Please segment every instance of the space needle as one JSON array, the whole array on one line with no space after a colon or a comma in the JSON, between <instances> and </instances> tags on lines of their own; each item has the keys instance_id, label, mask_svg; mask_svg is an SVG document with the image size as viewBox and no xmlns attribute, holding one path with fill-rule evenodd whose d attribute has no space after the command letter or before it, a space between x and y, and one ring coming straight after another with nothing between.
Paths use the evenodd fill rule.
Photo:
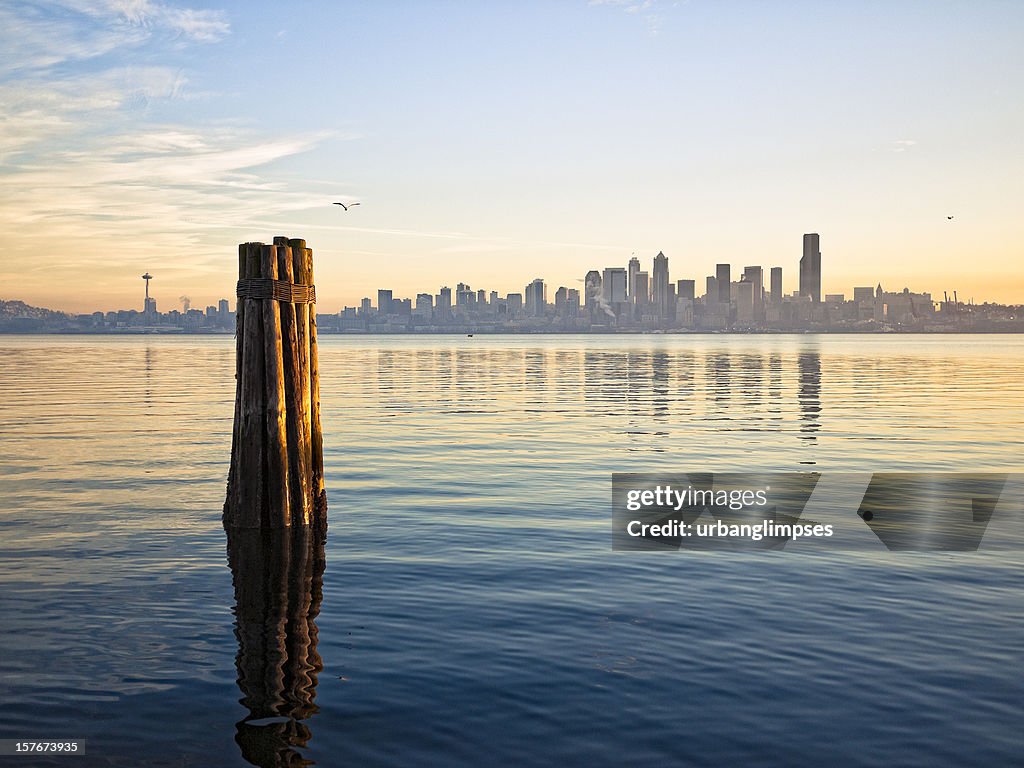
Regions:
<instances>
[{"instance_id":1,"label":"space needle","mask_svg":"<svg viewBox=\"0 0 1024 768\"><path fill-rule=\"evenodd\" d=\"M151 302L148 289L149 285L149 281L152 279L152 275L147 271L144 275L140 276L145 280L145 291L144 312L149 312L150 310Z\"/></svg>"}]
</instances>

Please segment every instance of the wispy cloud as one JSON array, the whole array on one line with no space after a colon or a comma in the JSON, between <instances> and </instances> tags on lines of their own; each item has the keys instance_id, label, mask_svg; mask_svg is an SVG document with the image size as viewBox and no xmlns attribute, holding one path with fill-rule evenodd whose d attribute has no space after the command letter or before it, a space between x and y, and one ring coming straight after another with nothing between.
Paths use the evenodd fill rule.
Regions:
<instances>
[{"instance_id":1,"label":"wispy cloud","mask_svg":"<svg viewBox=\"0 0 1024 768\"><path fill-rule=\"evenodd\" d=\"M166 30L174 34L180 34L192 40L203 42L215 42L228 34L230 28L223 11L203 9L180 8L144 0L110 0L100 6L106 6L100 13L112 12L125 19L129 24L149 30Z\"/></svg>"},{"instance_id":2,"label":"wispy cloud","mask_svg":"<svg viewBox=\"0 0 1024 768\"><path fill-rule=\"evenodd\" d=\"M19 292L39 294L55 273L100 284L117 270L159 259L164 263L163 274L212 272L220 246L209 237L210 230L250 226L256 209L263 216L280 216L324 203L322 199L261 173L265 165L303 153L328 140L347 137L328 132L276 133L238 121L177 124L153 120L156 105L194 99L187 72L172 64L181 45L213 45L231 31L223 11L201 10L144 0L58 0L6 3L0 9L0 45L5 48L0 77L0 283L19 286ZM145 45L145 66L138 66L134 51Z\"/></svg>"},{"instance_id":3,"label":"wispy cloud","mask_svg":"<svg viewBox=\"0 0 1024 768\"><path fill-rule=\"evenodd\" d=\"M662 4L657 0L588 0L588 6L605 6L618 8L626 13L643 19L646 24L650 34L655 35L661 31L664 21L664 15L662 11ZM673 2L672 6L678 5L677 1Z\"/></svg>"},{"instance_id":4,"label":"wispy cloud","mask_svg":"<svg viewBox=\"0 0 1024 768\"><path fill-rule=\"evenodd\" d=\"M256 207L266 216L323 204L321 198L290 190L286 183L265 180L256 170L265 164L309 150L325 139L324 133L268 139L242 129L222 128L201 135L168 126L130 137L110 136L52 153L43 161L24 163L0 176L0 232L28 232L44 226L49 242L56 244L107 240L107 246L144 241L147 253L171 253L191 244L199 247L203 229L245 226ZM188 255L175 261L189 261Z\"/></svg>"},{"instance_id":5,"label":"wispy cloud","mask_svg":"<svg viewBox=\"0 0 1024 768\"><path fill-rule=\"evenodd\" d=\"M905 152L913 148L918 143L914 140L910 139L900 139L892 142L889 148L890 151L900 153Z\"/></svg>"},{"instance_id":6,"label":"wispy cloud","mask_svg":"<svg viewBox=\"0 0 1024 768\"><path fill-rule=\"evenodd\" d=\"M0 6L0 44L6 53L0 62L0 75L46 69L65 62L89 60L151 44L159 40L207 43L219 41L231 31L225 12L215 10L183 8L142 0L56 0L49 2L20 2L16 0Z\"/></svg>"}]
</instances>

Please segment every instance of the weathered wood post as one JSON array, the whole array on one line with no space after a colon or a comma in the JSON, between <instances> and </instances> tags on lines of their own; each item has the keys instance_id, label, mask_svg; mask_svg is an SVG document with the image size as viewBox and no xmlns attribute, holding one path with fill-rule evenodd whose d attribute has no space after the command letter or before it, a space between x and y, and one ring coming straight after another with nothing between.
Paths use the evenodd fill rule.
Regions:
<instances>
[{"instance_id":1,"label":"weathered wood post","mask_svg":"<svg viewBox=\"0 0 1024 768\"><path fill-rule=\"evenodd\" d=\"M247 243L239 245L239 273L236 314L236 395L231 457L223 522L229 528L280 529L307 525L325 531L327 519L319 409L319 371L316 341L315 298L311 252L304 240L275 237L273 244Z\"/></svg>"}]
</instances>

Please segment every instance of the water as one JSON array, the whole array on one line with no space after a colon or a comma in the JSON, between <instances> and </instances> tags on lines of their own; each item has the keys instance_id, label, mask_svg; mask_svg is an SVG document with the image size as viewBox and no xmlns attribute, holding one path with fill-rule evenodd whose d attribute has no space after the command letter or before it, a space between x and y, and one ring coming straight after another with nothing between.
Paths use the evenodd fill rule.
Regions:
<instances>
[{"instance_id":1,"label":"water","mask_svg":"<svg viewBox=\"0 0 1024 768\"><path fill-rule=\"evenodd\" d=\"M1021 553L611 553L610 472L706 470L1021 470L1024 336L891 337L325 337L320 347L330 528L321 566L315 557L285 577L303 615L284 614L264 592L279 556L234 546L235 585L220 523L231 431L234 347L231 338L0 337L0 738L86 738L88 753L74 765L159 766L277 764L358 765L1010 765L1023 750L1024 572ZM279 680L281 621L304 638ZM297 713L297 722L245 721L275 710ZM66 765L68 759L18 759L18 765ZM239 577L238 557L266 570Z\"/></svg>"}]
</instances>

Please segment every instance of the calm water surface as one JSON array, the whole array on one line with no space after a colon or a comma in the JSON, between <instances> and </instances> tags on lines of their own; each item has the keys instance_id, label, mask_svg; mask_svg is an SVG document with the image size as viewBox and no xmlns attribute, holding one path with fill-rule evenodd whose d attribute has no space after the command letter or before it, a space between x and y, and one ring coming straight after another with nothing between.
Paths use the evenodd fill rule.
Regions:
<instances>
[{"instance_id":1,"label":"calm water surface","mask_svg":"<svg viewBox=\"0 0 1024 768\"><path fill-rule=\"evenodd\" d=\"M326 337L320 346L330 529L325 548L286 573L283 590L300 610L279 611L274 594L278 552L233 544L234 585L220 518L229 453L234 382L232 338L0 337L0 738L86 738L88 756L52 764L113 766L372 765L1019 765L1024 744L1024 572L1021 552L957 554L611 553L610 472L674 470L1022 470L1024 337ZM257 570L240 577L239 563L248 559ZM299 644L277 645L285 629Z\"/></svg>"}]
</instances>

